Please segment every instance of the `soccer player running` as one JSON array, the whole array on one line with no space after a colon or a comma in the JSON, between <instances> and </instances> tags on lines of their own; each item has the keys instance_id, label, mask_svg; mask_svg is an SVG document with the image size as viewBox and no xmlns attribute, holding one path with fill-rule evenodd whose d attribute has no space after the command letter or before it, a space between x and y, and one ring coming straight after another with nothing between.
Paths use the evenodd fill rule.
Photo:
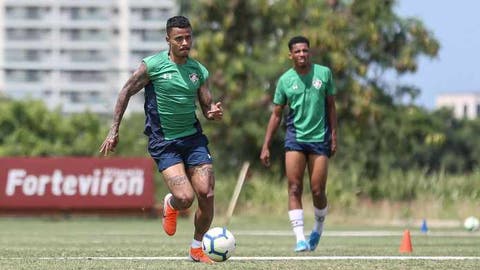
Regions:
<instances>
[{"instance_id":1,"label":"soccer player running","mask_svg":"<svg viewBox=\"0 0 480 270\"><path fill-rule=\"evenodd\" d=\"M323 229L323 225L327 211L326 184L327 184L328 158L335 154L337 146L336 129L335 86L330 69L324 66L311 63L308 39L302 36L295 36L288 42L289 56L293 63L293 67L288 70L279 78L273 100L274 106L267 128L261 152L260 159L265 166L270 166L270 153L269 149L272 138L280 124L284 107L288 105L289 111L286 119L285 156L286 175L288 179L288 213L296 240L295 252L315 250L319 242ZM308 167L314 210L315 221L313 229L307 242L304 233L304 219L302 201L304 171Z\"/></svg>"},{"instance_id":2,"label":"soccer player running","mask_svg":"<svg viewBox=\"0 0 480 270\"><path fill-rule=\"evenodd\" d=\"M207 82L209 73L205 67L197 61L189 57L189 52L192 46L192 29L188 19L182 16L175 16L167 20L166 29L166 40L170 49L145 58L120 91L114 110L113 123L107 136L99 151L105 155L114 150L119 141L119 131L120 123L129 101L130 97L145 87L145 113L146 117L144 133L148 136L148 151L156 163L170 192L164 197L163 220L163 227L166 233L171 236L175 234L178 212L190 208L196 196L198 203L198 208L195 213L194 222L194 233L189 255L194 261L208 263L214 262L203 253L201 246L201 241L204 234L209 228L213 219L214 211L214 186L215 182L211 158L208 147L208 138L203 134L201 126L196 116L196 108L195 103L197 99L205 118L209 120L222 120L223 112L220 102L214 104Z\"/></svg>"}]
</instances>

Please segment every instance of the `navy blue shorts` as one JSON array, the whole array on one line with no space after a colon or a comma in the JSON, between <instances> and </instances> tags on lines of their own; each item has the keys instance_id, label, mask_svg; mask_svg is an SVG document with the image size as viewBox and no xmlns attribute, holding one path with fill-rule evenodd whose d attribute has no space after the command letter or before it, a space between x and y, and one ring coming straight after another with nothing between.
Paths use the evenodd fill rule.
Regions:
<instances>
[{"instance_id":1,"label":"navy blue shorts","mask_svg":"<svg viewBox=\"0 0 480 270\"><path fill-rule=\"evenodd\" d=\"M331 144L330 140L328 140L324 142L299 142L292 138L287 138L285 141L285 151L298 151L307 154L312 154L321 155L329 157L331 156Z\"/></svg>"},{"instance_id":2,"label":"navy blue shorts","mask_svg":"<svg viewBox=\"0 0 480 270\"><path fill-rule=\"evenodd\" d=\"M148 150L151 156L155 161L160 172L176 164L183 162L186 168L197 166L203 164L212 164L212 159L208 147L208 139L204 134L196 134L172 140L159 140L149 135L148 146Z\"/></svg>"}]
</instances>

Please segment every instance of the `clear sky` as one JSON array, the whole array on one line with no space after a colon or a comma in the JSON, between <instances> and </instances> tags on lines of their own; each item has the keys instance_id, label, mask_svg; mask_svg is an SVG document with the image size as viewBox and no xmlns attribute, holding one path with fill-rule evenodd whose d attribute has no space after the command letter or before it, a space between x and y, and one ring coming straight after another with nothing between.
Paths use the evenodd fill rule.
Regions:
<instances>
[{"instance_id":1,"label":"clear sky","mask_svg":"<svg viewBox=\"0 0 480 270\"><path fill-rule=\"evenodd\" d=\"M435 98L439 93L450 92L480 92L480 0L396 0L397 4L396 9L397 14L403 17L416 17L422 20L426 28L432 32L439 42L441 47L437 58L432 59L424 57L420 58L417 73L406 75L396 78L401 82L415 85L421 89L421 94L417 99L416 103L429 109L433 109L435 105Z\"/></svg>"}]
</instances>

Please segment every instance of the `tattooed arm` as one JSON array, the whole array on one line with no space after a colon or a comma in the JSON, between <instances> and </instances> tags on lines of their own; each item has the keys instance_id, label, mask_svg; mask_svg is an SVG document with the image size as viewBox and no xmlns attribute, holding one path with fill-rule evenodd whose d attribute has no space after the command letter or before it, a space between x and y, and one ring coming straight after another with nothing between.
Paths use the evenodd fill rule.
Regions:
<instances>
[{"instance_id":1,"label":"tattooed arm","mask_svg":"<svg viewBox=\"0 0 480 270\"><path fill-rule=\"evenodd\" d=\"M100 152L106 156L110 151L113 152L115 148L119 141L119 127L125 111L127 107L130 97L137 93L148 84L149 80L146 64L142 63L139 67L126 82L119 94L117 100L114 111L113 120L110 130L106 138L100 147Z\"/></svg>"},{"instance_id":2,"label":"tattooed arm","mask_svg":"<svg viewBox=\"0 0 480 270\"><path fill-rule=\"evenodd\" d=\"M200 87L198 91L198 97L199 101L203 114L207 120L218 120L222 119L223 115L223 110L221 102L213 103L212 96L208 86L208 82L207 82L200 86Z\"/></svg>"}]
</instances>

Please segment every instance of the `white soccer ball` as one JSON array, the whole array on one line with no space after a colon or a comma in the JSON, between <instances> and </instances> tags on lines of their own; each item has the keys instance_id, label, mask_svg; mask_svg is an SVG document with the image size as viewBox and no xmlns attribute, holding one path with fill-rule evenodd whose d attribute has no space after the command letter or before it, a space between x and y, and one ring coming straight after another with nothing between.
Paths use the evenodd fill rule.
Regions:
<instances>
[{"instance_id":1,"label":"white soccer ball","mask_svg":"<svg viewBox=\"0 0 480 270\"><path fill-rule=\"evenodd\" d=\"M473 216L469 216L471 217L467 217L464 222L464 228L469 231L475 231L479 229L480 227L480 223L479 219Z\"/></svg>"},{"instance_id":2,"label":"white soccer ball","mask_svg":"<svg viewBox=\"0 0 480 270\"><path fill-rule=\"evenodd\" d=\"M202 242L202 248L205 254L214 261L219 262L226 261L232 254L236 248L236 244L235 239L232 233L224 227L215 227L208 230L203 237Z\"/></svg>"}]
</instances>

